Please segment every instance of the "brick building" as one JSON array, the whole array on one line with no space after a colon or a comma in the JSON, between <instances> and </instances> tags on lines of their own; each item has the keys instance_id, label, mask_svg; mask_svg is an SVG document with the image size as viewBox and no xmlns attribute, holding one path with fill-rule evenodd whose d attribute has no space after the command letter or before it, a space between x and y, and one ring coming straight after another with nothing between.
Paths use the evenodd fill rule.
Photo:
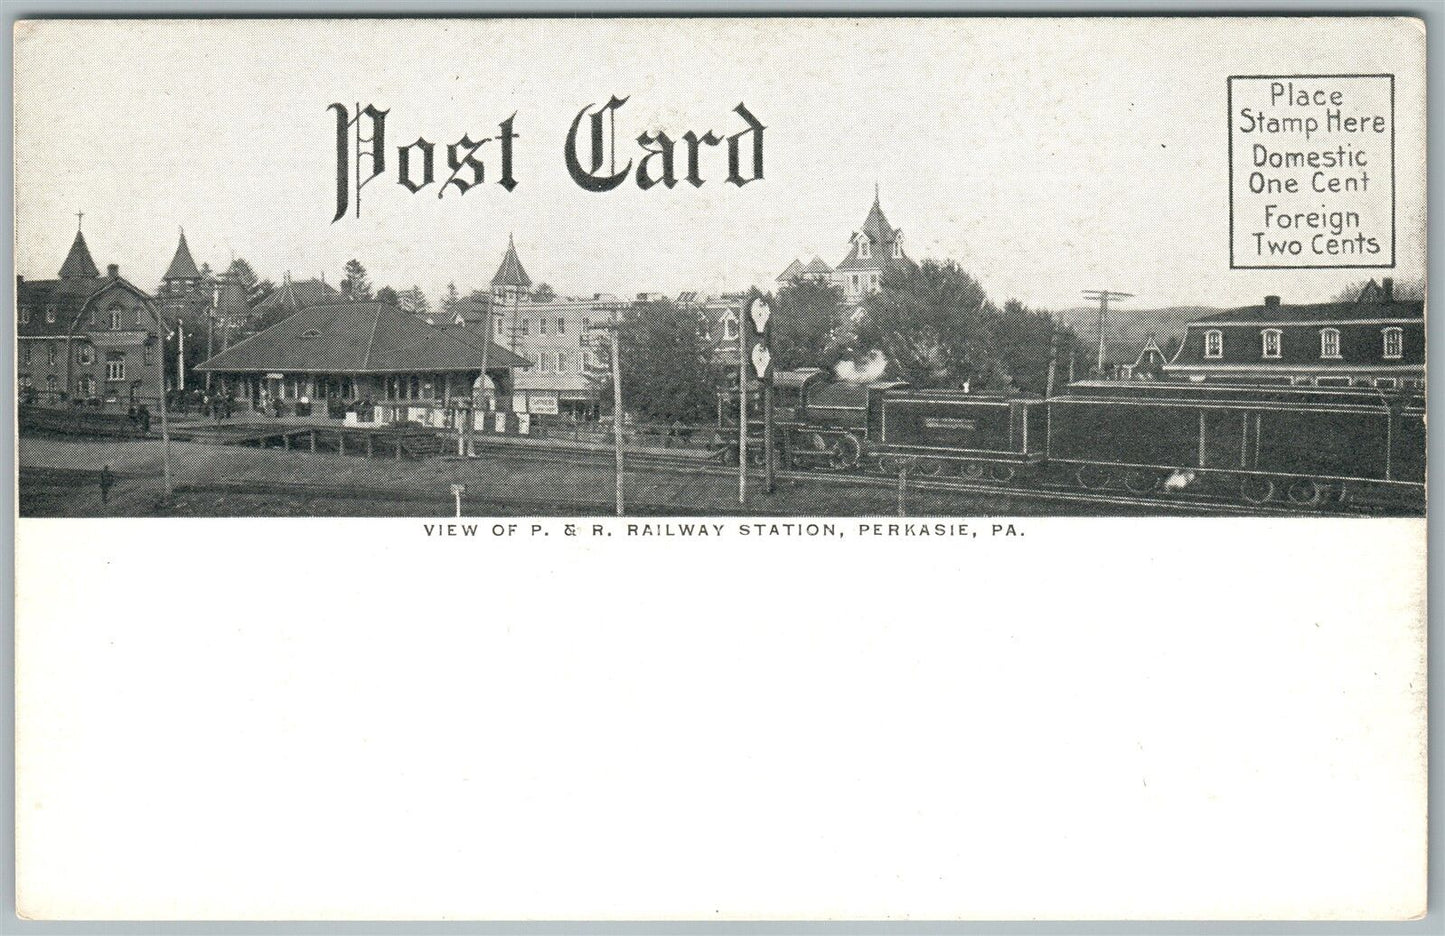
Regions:
<instances>
[{"instance_id":1,"label":"brick building","mask_svg":"<svg viewBox=\"0 0 1445 936\"><path fill-rule=\"evenodd\" d=\"M1326 386L1371 386L1388 389L1425 387L1425 336L1423 300L1396 300L1390 277L1381 283L1369 282L1355 301L1296 305L1281 303L1279 296L1266 296L1263 303L1206 316L1188 324L1181 349L1163 369L1166 376L1177 379Z\"/></svg>"},{"instance_id":2,"label":"brick building","mask_svg":"<svg viewBox=\"0 0 1445 936\"><path fill-rule=\"evenodd\" d=\"M17 380L23 395L54 403L75 399L121 408L141 403L154 407L161 393L160 365L165 329L153 298L120 275L118 265L110 264L102 277L79 230L55 280L29 280L17 275Z\"/></svg>"}]
</instances>

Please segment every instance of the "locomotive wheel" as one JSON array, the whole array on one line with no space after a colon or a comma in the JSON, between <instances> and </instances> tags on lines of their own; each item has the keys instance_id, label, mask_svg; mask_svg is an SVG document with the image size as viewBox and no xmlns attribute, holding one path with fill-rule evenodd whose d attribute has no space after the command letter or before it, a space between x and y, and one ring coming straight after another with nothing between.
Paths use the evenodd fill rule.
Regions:
<instances>
[{"instance_id":1,"label":"locomotive wheel","mask_svg":"<svg viewBox=\"0 0 1445 936\"><path fill-rule=\"evenodd\" d=\"M1013 465L1006 463L994 463L989 466L988 473L990 479L996 482L1003 483L1011 481L1015 477L1016 470Z\"/></svg>"},{"instance_id":2,"label":"locomotive wheel","mask_svg":"<svg viewBox=\"0 0 1445 936\"><path fill-rule=\"evenodd\" d=\"M1246 477L1241 482L1240 492L1243 499L1252 504L1262 504L1270 500L1274 493L1274 482L1268 478Z\"/></svg>"},{"instance_id":3,"label":"locomotive wheel","mask_svg":"<svg viewBox=\"0 0 1445 936\"><path fill-rule=\"evenodd\" d=\"M1318 503L1321 497L1321 487L1313 481L1308 479L1300 479L1291 484L1287 492L1288 499L1294 504L1301 506L1309 506Z\"/></svg>"},{"instance_id":4,"label":"locomotive wheel","mask_svg":"<svg viewBox=\"0 0 1445 936\"><path fill-rule=\"evenodd\" d=\"M832 449L832 458L830 462L834 467L839 469L857 467L861 454L861 445L855 437L850 434L844 434L838 438Z\"/></svg>"},{"instance_id":5,"label":"locomotive wheel","mask_svg":"<svg viewBox=\"0 0 1445 936\"><path fill-rule=\"evenodd\" d=\"M1160 477L1157 473L1147 470L1137 469L1127 473L1124 477L1124 485L1131 492L1137 494L1147 494L1156 491L1160 484Z\"/></svg>"},{"instance_id":6,"label":"locomotive wheel","mask_svg":"<svg viewBox=\"0 0 1445 936\"><path fill-rule=\"evenodd\" d=\"M983 463L974 461L964 462L960 470L960 475L966 479L976 481L983 480L987 475L987 466Z\"/></svg>"},{"instance_id":7,"label":"locomotive wheel","mask_svg":"<svg viewBox=\"0 0 1445 936\"><path fill-rule=\"evenodd\" d=\"M1076 470L1075 477L1081 487L1091 490L1100 490L1107 486L1112 478L1111 474L1105 469L1094 465L1082 465Z\"/></svg>"}]
</instances>

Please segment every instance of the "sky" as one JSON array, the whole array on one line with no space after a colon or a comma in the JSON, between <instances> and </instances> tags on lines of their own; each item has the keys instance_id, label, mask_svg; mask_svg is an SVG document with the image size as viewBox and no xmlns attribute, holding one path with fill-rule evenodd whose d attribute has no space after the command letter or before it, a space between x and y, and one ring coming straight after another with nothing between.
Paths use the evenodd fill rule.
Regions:
<instances>
[{"instance_id":1,"label":"sky","mask_svg":"<svg viewBox=\"0 0 1445 936\"><path fill-rule=\"evenodd\" d=\"M156 289L183 227L196 260L218 269L243 256L263 278L340 276L346 259L361 259L376 286L420 287L436 300L450 281L465 291L488 283L512 235L528 273L563 294L720 291L765 287L795 258L840 262L878 191L885 212L913 258L956 259L994 298L1054 309L1083 305L1081 290L1106 288L1134 293L1136 307L1248 305L1267 293L1314 302L1368 276L1424 277L1424 29L1411 20L925 19L881 20L693 20L327 21L72 21L18 24L16 36L16 272L31 278L54 277L74 236L78 211L96 264L114 263L142 288ZM1396 76L1397 268L1392 270L1233 270L1229 268L1226 75L1393 72ZM764 125L764 179L741 187L728 184L725 147L702 150L702 185L586 192L567 175L563 157L567 129L582 107L628 96L617 115L618 161L642 156L634 138L644 132L731 134L743 127L733 108L741 101ZM362 209L335 222L335 102L387 109L388 172L364 188ZM514 191L491 184L437 198L449 142L491 135L515 113ZM438 182L414 194L396 182L396 148L422 136L436 145Z\"/></svg>"}]
</instances>

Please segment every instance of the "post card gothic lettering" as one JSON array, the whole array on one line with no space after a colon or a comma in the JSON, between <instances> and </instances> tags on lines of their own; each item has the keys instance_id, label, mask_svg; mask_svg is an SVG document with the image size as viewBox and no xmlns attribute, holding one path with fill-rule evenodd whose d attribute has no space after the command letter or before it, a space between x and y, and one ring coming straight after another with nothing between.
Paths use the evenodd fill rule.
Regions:
<instances>
[{"instance_id":1,"label":"post card gothic lettering","mask_svg":"<svg viewBox=\"0 0 1445 936\"><path fill-rule=\"evenodd\" d=\"M412 843L415 854L459 855L471 886L444 875L328 905L322 895L207 903L177 877L186 913L313 915L341 905L387 918L545 918L528 835L470 812L508 801L556 840L557 918L850 918L1240 917L1410 915L1422 905L1420 776L1409 753L1421 727L1428 396L1425 33L1409 17L844 19L22 20L15 25L15 372L21 632L90 644L75 622L110 619L53 577L94 584L149 555L129 602L194 623L251 610L232 636L285 621L302 645L343 607L386 609L397 648L451 626L413 673L451 673L396 704L434 697L450 712L516 711L598 763L656 754L607 733L684 712L693 720L649 728L686 760L695 733L734 738L703 701L752 692L706 667L631 714L563 644L611 659L576 622L618 634L668 615L668 632L617 664L622 672L677 635L768 626L778 642L729 664L749 669L806 645L818 713L794 724L796 698L735 737L798 729L772 752L768 834L737 816L699 836L782 835L728 872L657 823L613 859L581 858L560 828L581 822L594 842L628 837L559 806L568 769L516 738L495 741L503 761L435 764L456 739L405 755L433 764L437 800L475 819L464 841ZM1070 796L982 760L951 807L952 768L913 760L952 742L1001 755L1005 734L1040 753L1062 744L1012 691L1067 656L1101 676L1073 695L1087 709L1126 684L1148 699L1077 727L1098 767L1068 771L1101 809L1165 818L1130 826L1106 861L1073 850L1105 837L1070 806L1067 840L1031 824ZM68 854L110 855L83 807L39 795L16 806L35 834L22 840L21 893L37 914L164 912L142 882L93 906L48 857L46 835L68 836ZM489 669L545 625L567 628L550 686L578 679L608 721L582 733L536 698L445 705L507 678ZM832 678L891 666L891 641L930 641L878 702L910 743L902 751ZM1134 855L1203 860L1156 832L1176 819L1216 862L1126 895L1117 881L1151 879ZM1340 800L1319 821L1348 826L1334 843L1265 792L1264 775ZM673 880L655 905L616 875L627 865L666 877L697 859L714 888ZM872 845L845 867L825 811L849 828L900 829L897 848ZM790 899L738 870L796 849L800 880ZM904 796L876 771L901 756L929 822L878 804ZM1168 711L1202 760L1135 725L1143 710ZM1219 872L1278 847L1295 877ZM41 734L30 734L34 792L61 777ZM1050 886L1020 897L1028 836L1052 843L1030 859ZM562 818L549 827L508 773L523 772ZM609 880L609 901L569 877L572 858ZM511 847L515 862L484 861L484 826ZM973 809L998 795L1019 837ZM989 736L977 713L998 706L1017 728ZM867 744L816 725L843 710ZM1385 724L1379 762L1351 730ZM884 853L900 856L899 873L853 876ZM860 661L833 657L842 639L868 632ZM1367 799L1389 814L1369 829L1356 824ZM500 642L471 657L455 649L480 634ZM1222 673L1215 684L1193 681L1202 658ZM733 660L711 642L684 657ZM1265 695L1284 670L1303 687ZM1225 828L1248 855L1209 838ZM814 620L832 629L790 644Z\"/></svg>"}]
</instances>

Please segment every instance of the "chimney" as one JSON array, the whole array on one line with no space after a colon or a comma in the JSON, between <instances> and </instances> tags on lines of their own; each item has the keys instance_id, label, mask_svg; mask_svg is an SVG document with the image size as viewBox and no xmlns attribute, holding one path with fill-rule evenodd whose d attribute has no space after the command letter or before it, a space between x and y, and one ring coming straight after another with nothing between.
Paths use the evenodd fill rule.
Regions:
<instances>
[{"instance_id":1,"label":"chimney","mask_svg":"<svg viewBox=\"0 0 1445 936\"><path fill-rule=\"evenodd\" d=\"M1278 310L1280 306L1280 297L1277 295L1268 295L1264 297L1264 307L1269 310Z\"/></svg>"},{"instance_id":2,"label":"chimney","mask_svg":"<svg viewBox=\"0 0 1445 936\"><path fill-rule=\"evenodd\" d=\"M112 263L107 265L107 273L110 278L117 278L119 275L119 269L118 264Z\"/></svg>"},{"instance_id":3,"label":"chimney","mask_svg":"<svg viewBox=\"0 0 1445 936\"><path fill-rule=\"evenodd\" d=\"M1393 302L1393 277L1385 277L1382 279L1381 302Z\"/></svg>"}]
</instances>

